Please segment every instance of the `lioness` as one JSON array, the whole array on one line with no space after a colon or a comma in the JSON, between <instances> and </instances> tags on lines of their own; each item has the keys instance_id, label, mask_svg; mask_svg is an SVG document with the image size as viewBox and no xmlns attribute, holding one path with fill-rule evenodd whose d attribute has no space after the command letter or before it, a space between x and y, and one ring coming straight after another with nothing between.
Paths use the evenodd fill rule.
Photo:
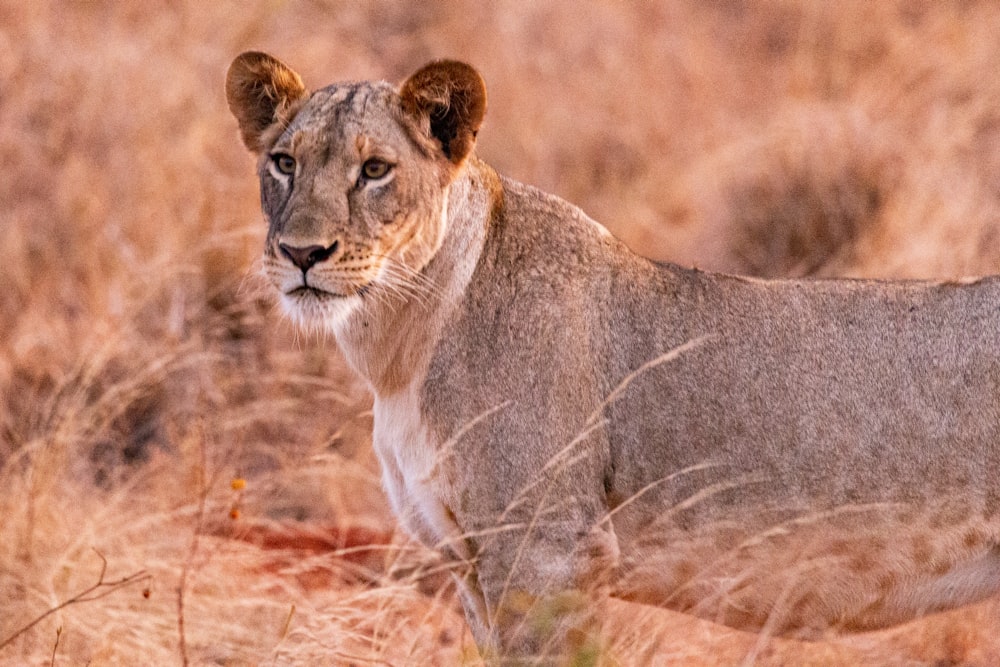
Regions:
<instances>
[{"instance_id":1,"label":"lioness","mask_svg":"<svg viewBox=\"0 0 1000 667\"><path fill-rule=\"evenodd\" d=\"M487 107L484 83L473 67L454 61L431 62L397 88L382 82L339 83L308 94L297 74L265 53L240 54L229 70L225 91L247 147L259 156L260 196L268 225L264 269L290 316L306 327L331 330L348 361L374 392L374 441L391 503L408 530L455 561L466 615L482 651L493 657L555 655L572 649L607 594L684 610L734 626L806 635L822 630L874 628L982 598L1000 589L1000 280L993 278L957 283L759 280L700 272L640 258L570 203L498 175L472 151Z\"/></svg>"}]
</instances>

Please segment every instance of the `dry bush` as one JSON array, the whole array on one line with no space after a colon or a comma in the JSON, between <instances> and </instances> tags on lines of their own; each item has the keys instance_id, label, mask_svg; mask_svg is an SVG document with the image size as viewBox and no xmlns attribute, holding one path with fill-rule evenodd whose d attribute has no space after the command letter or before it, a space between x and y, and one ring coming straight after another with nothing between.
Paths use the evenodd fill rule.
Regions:
<instances>
[{"instance_id":1,"label":"dry bush","mask_svg":"<svg viewBox=\"0 0 1000 667\"><path fill-rule=\"evenodd\" d=\"M646 255L763 274L952 275L998 270L997 212L1000 133L997 32L1000 12L993 3L868 2L816 3L776 0L649 3L569 2L424 3L256 2L69 3L0 1L0 199L0 641L95 583L105 558L109 583L139 572L151 577L60 609L0 648L4 664L70 664L261 663L454 664L476 659L452 590L432 554L395 535L368 443L369 399L329 342L292 332L261 288L254 264L263 235L252 168L223 101L222 80L231 57L246 48L268 49L298 68L313 87L344 78L401 78L432 56L462 57L482 69L492 96L479 152L501 171L572 199ZM996 649L996 606L989 603L884 633L808 644L754 637L660 610L618 605L607 651L622 664L783 664L972 662ZM229 488L233 478L247 479L245 491Z\"/></svg>"}]
</instances>

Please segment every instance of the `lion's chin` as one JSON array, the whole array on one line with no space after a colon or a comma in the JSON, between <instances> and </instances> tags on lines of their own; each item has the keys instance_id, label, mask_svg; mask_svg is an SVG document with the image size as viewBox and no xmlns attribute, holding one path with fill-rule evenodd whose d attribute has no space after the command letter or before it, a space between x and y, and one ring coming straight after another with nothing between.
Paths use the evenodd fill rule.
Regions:
<instances>
[{"instance_id":1,"label":"lion's chin","mask_svg":"<svg viewBox=\"0 0 1000 667\"><path fill-rule=\"evenodd\" d=\"M281 294L281 302L283 309L297 327L309 331L335 331L361 303L360 295L342 295L307 287L303 287Z\"/></svg>"}]
</instances>

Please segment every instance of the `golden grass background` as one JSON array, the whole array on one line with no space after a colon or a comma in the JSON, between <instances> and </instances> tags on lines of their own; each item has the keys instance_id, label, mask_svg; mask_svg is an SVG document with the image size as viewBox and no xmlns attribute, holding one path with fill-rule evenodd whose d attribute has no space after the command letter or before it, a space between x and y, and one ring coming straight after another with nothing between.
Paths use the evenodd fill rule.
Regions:
<instances>
[{"instance_id":1,"label":"golden grass background","mask_svg":"<svg viewBox=\"0 0 1000 667\"><path fill-rule=\"evenodd\" d=\"M332 340L310 339L289 329L254 274L263 231L252 165L224 103L222 84L228 62L245 48L268 50L298 69L313 88L341 79L401 79L433 56L466 59L482 71L490 90L490 107L478 151L500 171L575 201L644 255L714 268L770 275L956 276L1000 271L1000 8L994 2L725 0L388 3L259 0L248 2L0 2L0 490L0 664L39 664L476 664L476 653L450 586L431 554L400 537L381 492L369 441L369 397L342 364ZM759 638L672 613L623 604L614 607L606 660L621 665L994 664L1000 652L1000 604L988 602L879 633L807 643ZM67 601L73 601L22 633L19 629Z\"/></svg>"}]
</instances>

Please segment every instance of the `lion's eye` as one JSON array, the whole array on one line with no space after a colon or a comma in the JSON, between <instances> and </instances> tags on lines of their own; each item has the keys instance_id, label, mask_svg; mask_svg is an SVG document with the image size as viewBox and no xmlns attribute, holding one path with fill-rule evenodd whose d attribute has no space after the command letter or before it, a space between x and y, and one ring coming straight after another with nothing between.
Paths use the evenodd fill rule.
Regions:
<instances>
[{"instance_id":1,"label":"lion's eye","mask_svg":"<svg viewBox=\"0 0 1000 667\"><path fill-rule=\"evenodd\" d=\"M362 167L362 174L365 180L377 180L382 178L388 174L391 169L391 165L384 160L372 158L366 161Z\"/></svg>"},{"instance_id":2,"label":"lion's eye","mask_svg":"<svg viewBox=\"0 0 1000 667\"><path fill-rule=\"evenodd\" d=\"M290 176L295 174L296 162L292 156L282 153L278 153L271 156L272 161L279 173Z\"/></svg>"}]
</instances>

